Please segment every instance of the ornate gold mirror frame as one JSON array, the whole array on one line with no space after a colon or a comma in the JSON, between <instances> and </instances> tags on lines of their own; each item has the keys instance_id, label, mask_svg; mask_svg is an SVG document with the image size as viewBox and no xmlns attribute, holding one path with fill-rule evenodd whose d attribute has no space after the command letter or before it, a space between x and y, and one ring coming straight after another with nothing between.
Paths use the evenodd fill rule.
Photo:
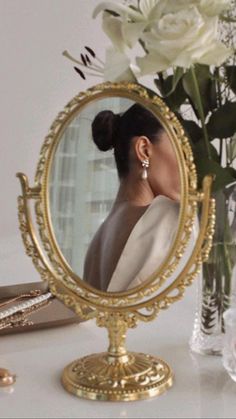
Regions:
<instances>
[{"instance_id":1,"label":"ornate gold mirror frame","mask_svg":"<svg viewBox=\"0 0 236 419\"><path fill-rule=\"evenodd\" d=\"M214 228L214 201L210 196L212 176L205 177L201 191L197 187L197 177L191 147L183 129L176 117L159 97L152 94L142 86L131 83L104 83L79 94L69 102L53 123L41 149L39 162L37 167L34 186L30 188L27 176L21 173L17 174L21 182L22 194L18 199L19 223L26 252L31 258L42 279L48 283L52 293L85 320L95 318L98 326L107 328L110 344L107 352L90 355L75 361L65 368L62 379L64 387L70 392L84 398L103 400L119 400L124 401L148 398L160 394L173 384L173 374L169 366L163 361L150 355L127 352L125 345L126 332L128 328L134 328L139 321L149 322L155 318L162 309L167 309L169 305L182 297L186 286L190 285L200 270L202 262L206 260L210 250ZM58 143L64 130L77 113L91 101L113 96L128 98L141 104L155 114L166 130L175 150L179 166L181 182L181 196L179 226L175 240L168 256L162 265L143 285L121 293L109 293L99 291L86 284L69 268L56 244L52 228L49 210L48 183L52 160ZM173 276L183 256L190 238L199 203L201 203L201 220L197 239L190 255L173 280L166 288L159 290L168 279ZM29 207L33 200L37 230Z\"/></svg>"}]
</instances>

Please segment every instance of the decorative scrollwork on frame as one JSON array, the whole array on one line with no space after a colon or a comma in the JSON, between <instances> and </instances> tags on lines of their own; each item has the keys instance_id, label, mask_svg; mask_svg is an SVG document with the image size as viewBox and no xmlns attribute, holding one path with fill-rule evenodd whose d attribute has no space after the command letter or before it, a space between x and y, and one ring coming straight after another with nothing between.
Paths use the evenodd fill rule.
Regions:
<instances>
[{"instance_id":1,"label":"decorative scrollwork on frame","mask_svg":"<svg viewBox=\"0 0 236 419\"><path fill-rule=\"evenodd\" d=\"M169 366L160 359L149 355L126 351L125 343L127 328L135 328L139 321L148 322L157 317L159 313L183 297L186 287L190 285L201 269L201 265L208 257L213 240L215 217L215 202L210 197L212 177L207 175L203 181L202 190L197 190L197 176L190 144L181 125L176 117L161 99L140 85L129 83L104 83L96 86L74 97L59 114L51 126L48 134L42 146L35 176L35 185L30 187L26 176L21 173L17 174L21 182L22 194L18 199L18 211L20 230L27 255L31 258L42 279L47 282L52 293L68 307L85 320L96 318L97 326L107 328L110 344L107 352L87 356L73 362L65 368L62 378L62 382L65 388L77 396L101 400L137 400L160 394L172 385L173 374ZM159 120L169 137L176 153L181 181L181 198L178 230L173 244L165 261L142 285L121 293L102 292L91 287L83 281L73 272L64 259L55 239L51 222L48 199L50 170L57 146L65 129L72 119L90 101L112 96L125 97L137 102L148 108ZM193 238L193 228L197 224L198 203L201 203L201 218L197 236ZM34 201L34 221L31 212L31 205ZM187 251L191 250L191 254L186 257ZM193 244L187 249L192 238ZM186 260L182 263L184 255Z\"/></svg>"},{"instance_id":2,"label":"decorative scrollwork on frame","mask_svg":"<svg viewBox=\"0 0 236 419\"><path fill-rule=\"evenodd\" d=\"M103 83L81 93L72 99L59 114L51 126L40 151L40 156L36 171L34 188L29 188L19 199L19 213L20 227L27 254L31 257L42 278L48 282L53 293L68 306L85 318L99 317L98 313L124 312L129 313L125 321L129 323L131 318L134 323L138 320L148 321L155 317L161 309L165 309L172 303L182 297L185 287L190 284L200 268L201 262L207 257L211 241L213 215L207 206L209 224L204 227L208 235L208 239L203 246L203 237L199 242L194 257L190 258L189 271L181 272L174 282L174 285L159 293L158 292L167 279L173 275L185 251L191 236L192 228L196 218L198 201L204 200L204 192L197 191L197 177L191 147L183 129L177 118L159 97L151 94L142 86L132 83ZM143 285L122 293L105 293L92 288L83 282L77 275L68 268L56 243L52 229L50 219L48 200L48 182L52 160L58 143L66 126L79 111L81 107L93 100L113 96L125 97L141 103L152 111L159 119L168 134L175 149L181 175L182 193L180 211L179 226L175 241L168 257L159 270L153 273ZM28 200L35 199L35 215L42 244L47 257L43 255L35 238L34 232L29 233L33 223L26 223L29 216Z\"/></svg>"}]
</instances>

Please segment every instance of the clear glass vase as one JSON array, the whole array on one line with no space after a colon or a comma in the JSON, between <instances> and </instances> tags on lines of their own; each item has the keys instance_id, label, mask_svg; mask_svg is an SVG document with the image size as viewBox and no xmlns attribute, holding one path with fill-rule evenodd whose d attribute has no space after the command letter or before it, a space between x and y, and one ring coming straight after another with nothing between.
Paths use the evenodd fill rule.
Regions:
<instances>
[{"instance_id":1,"label":"clear glass vase","mask_svg":"<svg viewBox=\"0 0 236 419\"><path fill-rule=\"evenodd\" d=\"M224 313L225 331L225 335L223 353L223 365L230 376L232 380L236 382L236 305L235 305Z\"/></svg>"},{"instance_id":2,"label":"clear glass vase","mask_svg":"<svg viewBox=\"0 0 236 419\"><path fill-rule=\"evenodd\" d=\"M202 271L198 280L198 285L197 306L192 336L190 340L190 347L195 352L203 354L210 354L221 355L223 347L225 328L223 314L230 306L235 292L236 274L236 184L219 191L215 194L216 206L216 226L212 249L208 261L203 264Z\"/></svg>"}]
</instances>

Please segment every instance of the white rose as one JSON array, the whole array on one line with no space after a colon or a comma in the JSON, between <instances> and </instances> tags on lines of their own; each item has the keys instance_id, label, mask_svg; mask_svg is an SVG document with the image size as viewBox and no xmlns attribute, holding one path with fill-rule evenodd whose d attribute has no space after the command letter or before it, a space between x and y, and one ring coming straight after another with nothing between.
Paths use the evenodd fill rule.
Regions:
<instances>
[{"instance_id":1,"label":"white rose","mask_svg":"<svg viewBox=\"0 0 236 419\"><path fill-rule=\"evenodd\" d=\"M182 10L183 11L189 6L194 5L199 8L199 11L204 13L209 16L216 16L221 14L224 10L228 9L231 5L231 0L140 0L139 7L141 14L149 20L164 14L171 13L175 13Z\"/></svg>"},{"instance_id":2,"label":"white rose","mask_svg":"<svg viewBox=\"0 0 236 419\"><path fill-rule=\"evenodd\" d=\"M163 3L162 10L163 8L163 14L174 13L175 13L181 10L183 11L187 8L192 5L197 5L197 3L201 0L159 0L159 5L160 7Z\"/></svg>"},{"instance_id":3,"label":"white rose","mask_svg":"<svg viewBox=\"0 0 236 419\"><path fill-rule=\"evenodd\" d=\"M231 51L217 39L218 17L209 17L201 15L197 7L191 4L190 6L175 13L169 13L164 15L156 23L152 25L151 30L142 35L142 40L145 44L145 46L149 53L146 56L137 58L137 62L141 70L142 74L147 74L165 70L170 67L175 66L187 68L196 63L200 63L210 65L219 65L227 59Z\"/></svg>"}]
</instances>

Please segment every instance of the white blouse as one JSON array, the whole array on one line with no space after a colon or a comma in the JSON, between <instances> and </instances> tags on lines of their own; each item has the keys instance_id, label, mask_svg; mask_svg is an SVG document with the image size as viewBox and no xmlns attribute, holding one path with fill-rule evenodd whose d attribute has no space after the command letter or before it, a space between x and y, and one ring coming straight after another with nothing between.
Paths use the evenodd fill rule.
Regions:
<instances>
[{"instance_id":1,"label":"white blouse","mask_svg":"<svg viewBox=\"0 0 236 419\"><path fill-rule=\"evenodd\" d=\"M177 231L179 216L179 203L176 202L164 196L158 195L152 202L145 212L138 221L134 227L125 245L109 284L107 291L112 292L121 292L139 285L145 281L152 274L158 269L167 256L170 250Z\"/></svg>"}]
</instances>

